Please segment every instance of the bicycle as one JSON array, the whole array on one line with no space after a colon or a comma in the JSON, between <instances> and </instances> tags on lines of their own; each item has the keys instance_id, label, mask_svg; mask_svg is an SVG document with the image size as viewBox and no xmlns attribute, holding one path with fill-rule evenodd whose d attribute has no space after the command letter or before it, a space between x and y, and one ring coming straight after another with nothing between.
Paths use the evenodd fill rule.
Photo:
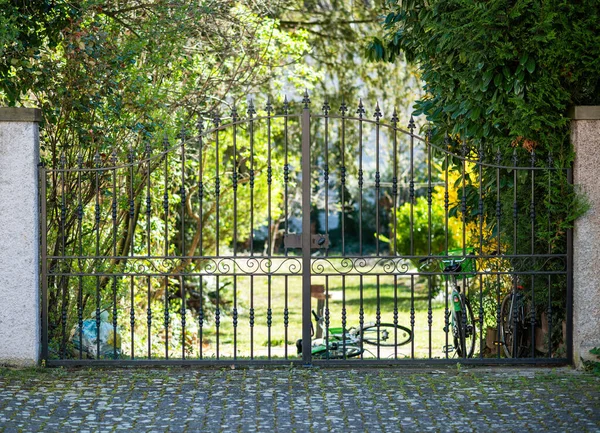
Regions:
<instances>
[{"instance_id":1,"label":"bicycle","mask_svg":"<svg viewBox=\"0 0 600 433\"><path fill-rule=\"evenodd\" d=\"M421 268L428 262L438 262L446 279L450 278L451 290L452 309L447 313L451 318L451 327L453 339L453 346L445 346L443 350L447 353L454 350L459 357L470 358L473 356L476 339L476 329L474 317L469 299L461 289L457 282L458 278L469 278L475 270L475 265L474 256L470 255L460 259L445 259L434 257L426 257L418 261L423 264ZM447 324L444 328L444 332L448 333L449 331Z\"/></svg>"},{"instance_id":2,"label":"bicycle","mask_svg":"<svg viewBox=\"0 0 600 433\"><path fill-rule=\"evenodd\" d=\"M506 295L503 300L501 305L500 334L501 342L506 356L517 358L528 352L530 348L527 329L527 316L525 306L525 298L524 287L518 284L518 279L515 275L511 292Z\"/></svg>"},{"instance_id":3,"label":"bicycle","mask_svg":"<svg viewBox=\"0 0 600 433\"><path fill-rule=\"evenodd\" d=\"M412 339L412 334L411 330L401 325L386 323L377 324L372 322L362 327L345 329L341 327L331 327L327 328L324 324L324 318L312 310L313 317L319 326L326 332L328 337L312 340L311 353L313 358L322 359L344 359L357 357L365 352L364 344L383 347L388 347L401 346L409 343ZM302 354L302 339L296 340L297 353ZM314 335L314 327L311 321L311 335Z\"/></svg>"}]
</instances>

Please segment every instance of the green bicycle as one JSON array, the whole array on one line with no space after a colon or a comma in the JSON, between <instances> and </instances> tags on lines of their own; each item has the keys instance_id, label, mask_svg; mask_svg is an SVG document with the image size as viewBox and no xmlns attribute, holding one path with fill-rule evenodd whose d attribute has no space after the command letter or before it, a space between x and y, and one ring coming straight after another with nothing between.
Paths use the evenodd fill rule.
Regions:
<instances>
[{"instance_id":1,"label":"green bicycle","mask_svg":"<svg viewBox=\"0 0 600 433\"><path fill-rule=\"evenodd\" d=\"M324 318L312 310L313 316L316 322L327 334L326 338L313 339L311 347L312 357L318 359L344 359L358 357L366 351L364 347L365 344L374 346L387 347L401 346L409 343L412 339L412 331L404 326L387 323L369 323L362 327L353 327L346 329L339 327L331 327L327 328L324 323ZM296 345L298 354L302 354L302 340L298 339ZM311 322L311 335L314 335L314 327Z\"/></svg>"},{"instance_id":2,"label":"green bicycle","mask_svg":"<svg viewBox=\"0 0 600 433\"><path fill-rule=\"evenodd\" d=\"M471 358L474 352L476 339L476 329L475 320L469 300L466 294L466 290L462 290L457 281L460 278L469 278L473 276L475 271L475 260L473 255L468 255L462 258L454 258L444 259L436 257L425 257L419 261L425 264L430 262L438 264L444 275L450 281L451 291L450 297L451 303L451 311L447 313L451 317L450 327L444 326L444 332L452 332L453 342L453 346L444 347L444 351L449 352L454 351L459 357L466 358ZM452 250L447 253L455 256L458 252L462 253L462 250Z\"/></svg>"}]
</instances>

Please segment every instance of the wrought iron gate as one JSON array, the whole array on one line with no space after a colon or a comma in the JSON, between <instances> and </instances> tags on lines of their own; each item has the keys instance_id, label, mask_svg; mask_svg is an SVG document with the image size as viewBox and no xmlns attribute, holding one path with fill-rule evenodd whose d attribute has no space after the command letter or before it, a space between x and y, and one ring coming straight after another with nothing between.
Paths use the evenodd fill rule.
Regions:
<instances>
[{"instance_id":1,"label":"wrought iron gate","mask_svg":"<svg viewBox=\"0 0 600 433\"><path fill-rule=\"evenodd\" d=\"M386 124L378 104L369 117L361 101L355 110L343 104L334 112L326 101L318 114L312 111L307 93L298 114L285 99L278 113L270 101L259 115L251 101L242 119L234 107L227 121L212 112L209 128L201 115L194 131L185 123L178 138L167 130L159 150L154 138L143 131L126 145L54 155L40 167L42 240L43 357L48 365L101 364L213 364L252 363L337 364L451 363L567 363L571 358L571 231L559 232L551 221L540 222L538 209L550 207L556 187L567 186L569 173L556 167L550 154L541 159L534 149L515 145L508 156L500 147L495 152L459 133L439 138L431 129L421 138L412 117L405 131L395 110ZM452 323L453 292L447 266L463 262L458 281L470 303L468 333L473 353L459 353ZM518 343L507 349L508 323L523 325ZM513 292L519 296L520 311L503 308Z\"/></svg>"}]
</instances>

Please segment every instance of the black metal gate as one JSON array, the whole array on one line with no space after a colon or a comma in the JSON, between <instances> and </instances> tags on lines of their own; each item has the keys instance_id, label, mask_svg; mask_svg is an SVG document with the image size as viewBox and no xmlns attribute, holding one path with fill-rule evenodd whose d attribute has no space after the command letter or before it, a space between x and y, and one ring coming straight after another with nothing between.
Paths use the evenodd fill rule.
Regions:
<instances>
[{"instance_id":1,"label":"black metal gate","mask_svg":"<svg viewBox=\"0 0 600 433\"><path fill-rule=\"evenodd\" d=\"M259 116L251 101L242 119L235 108L225 123L218 113L198 119L194 132L187 121L179 134L165 130L160 145L145 130L132 137L126 146L115 145L56 155L40 167L42 240L43 357L48 365L99 364L206 364L259 363L310 364L479 363L568 363L571 358L571 231L562 232L550 221L539 220L540 209L550 207L557 187L568 187L570 173L556 167L551 155L538 156L535 149L515 142L510 150L491 150L460 133L439 137L425 125L426 138L418 137L412 117L404 131L395 110L385 124L379 105L369 117L361 101L353 110L344 103L334 112L326 101L318 113L311 112L309 95L305 93L300 113L292 113L287 99L277 111L269 100ZM462 264L454 277L467 304L458 316L451 267Z\"/></svg>"}]
</instances>

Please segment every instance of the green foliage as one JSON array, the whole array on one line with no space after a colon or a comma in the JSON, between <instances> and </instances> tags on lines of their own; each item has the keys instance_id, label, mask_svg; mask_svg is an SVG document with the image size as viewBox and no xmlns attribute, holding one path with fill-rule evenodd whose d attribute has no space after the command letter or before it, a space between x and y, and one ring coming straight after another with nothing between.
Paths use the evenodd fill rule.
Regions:
<instances>
[{"instance_id":1,"label":"green foliage","mask_svg":"<svg viewBox=\"0 0 600 433\"><path fill-rule=\"evenodd\" d=\"M417 197L413 206L413 248L412 255L425 255L438 254L446 250L446 237L445 210L442 203L438 201L432 201L431 208L431 226L429 223L429 206L426 197ZM396 210L397 220L397 228L396 232L397 246L397 253L403 255L411 255L411 207L410 203L405 203ZM451 234L448 237L448 249L459 248L459 240Z\"/></svg>"},{"instance_id":2,"label":"green foliage","mask_svg":"<svg viewBox=\"0 0 600 433\"><path fill-rule=\"evenodd\" d=\"M568 141L569 121L566 110L572 104L597 104L600 100L600 83L597 72L600 66L600 46L599 9L594 1L573 3L557 0L546 2L527 0L512 2L497 0L483 3L470 0L388 2L389 12L383 24L386 34L383 39L374 39L370 46L371 57L392 61L402 53L408 61L418 63L426 94L415 106L415 114L424 114L433 125L433 142L441 142L445 134L449 134L452 150L464 139L490 155L498 152L507 165L526 165L531 163L520 149L512 160L514 147L537 151L535 165L563 169L571 166L573 154ZM541 236L554 247L584 208L575 196L562 170L536 195L545 197L545 207L536 213L542 229ZM494 172L483 172L484 196L492 185ZM468 201L468 208L475 209L474 194ZM515 185L505 184L503 188L503 195ZM524 186L528 180L526 175L517 179ZM519 208L527 208L527 203L519 203ZM546 230L548 219L554 224Z\"/></svg>"},{"instance_id":3,"label":"green foliage","mask_svg":"<svg viewBox=\"0 0 600 433\"><path fill-rule=\"evenodd\" d=\"M415 104L415 115L423 114L432 125L432 142L441 144L445 136L449 137L448 149L456 153L463 142L480 151L469 153L475 159L496 160L506 165L549 167L557 171L541 170L536 172L487 169L464 178L466 213L463 218L478 222L478 185L482 185L483 217L486 225L482 248L500 248L508 254L566 253L566 232L586 209L585 201L577 196L568 182L565 169L570 167L574 156L569 143L569 121L566 108L573 105L591 105L600 103L600 11L596 1L569 2L562 0L541 1L537 0L494 0L487 2L468 0L399 1L389 0L383 25L385 36L371 40L369 52L373 59L392 61L402 55L407 61L418 65L426 94ZM565 283L560 277L550 283L528 277L523 283L529 288L533 284L537 309L549 304L558 311L558 316L564 315ZM484 309L494 307L494 287L483 298ZM458 203L451 211L452 215L459 213ZM450 163L460 167L460 161L454 158Z\"/></svg>"},{"instance_id":4,"label":"green foliage","mask_svg":"<svg viewBox=\"0 0 600 433\"><path fill-rule=\"evenodd\" d=\"M595 355L598 360L585 362L585 367L589 370L594 374L598 376L600 376L600 348L598 347L594 347L594 348L590 350L590 354L591 354Z\"/></svg>"},{"instance_id":5,"label":"green foliage","mask_svg":"<svg viewBox=\"0 0 600 433\"><path fill-rule=\"evenodd\" d=\"M77 8L74 3L66 0L44 1L0 0L0 76L1 90L5 92L5 96L9 105L13 105L19 100L21 91L17 77L25 75L39 75L43 72L35 67L31 60L38 58L42 49L47 46L52 46L58 43L61 38L61 32L68 27L70 22L78 17L81 9Z\"/></svg>"},{"instance_id":6,"label":"green foliage","mask_svg":"<svg viewBox=\"0 0 600 433\"><path fill-rule=\"evenodd\" d=\"M427 95L416 104L416 114L424 113L442 135L446 132L486 139L487 146L507 149L509 144L519 136L537 142L538 149L560 155L563 164L568 164L571 157L565 140L568 129L567 107L574 104L594 104L600 101L600 82L597 72L600 65L600 12L595 1L578 2L525 0L513 2L498 0L483 3L470 0L441 1L387 2L390 9L383 24L388 33L384 39L372 41L370 52L374 58L392 60L402 52L408 61L418 63Z\"/></svg>"},{"instance_id":7,"label":"green foliage","mask_svg":"<svg viewBox=\"0 0 600 433\"><path fill-rule=\"evenodd\" d=\"M166 135L172 146L181 130L187 138L195 135L197 119L210 120L212 110L223 107L225 99L232 106L253 92L266 94L289 81L280 72L284 65L296 84L313 82L318 75L312 67L295 68L309 47L303 30L292 33L280 30L277 20L266 16L266 2L255 2L251 6L227 1L206 2L192 6L186 1L157 2L84 0L78 3L66 2L5 2L0 18L5 25L0 33L0 45L3 55L0 64L0 103L40 107L43 114L40 137L42 161L49 167L59 167L63 156L65 167L94 167L98 156L100 166L118 165L126 162L130 148L135 160L143 159L147 144L156 156ZM185 233L181 234L181 161L176 150L168 154L166 170L162 158L155 158L151 164L134 164L133 173L118 169L117 176L124 181L115 186L118 209L115 231L111 220L112 175L110 170L98 175L70 172L59 176L48 187L48 249L50 256L65 253L88 255L113 253L113 241L116 237L116 256L131 253L173 254L179 252L182 236L191 247L198 224L193 210L183 216L187 223ZM81 291L84 318L93 312L96 289L102 293L102 309L109 308L113 284L107 277L97 281L90 279L51 278L49 298L50 336L54 338L64 330L67 335L77 319L75 308L76 297ZM213 192L215 179L206 177L207 197L203 221L205 249L212 251L215 246ZM256 150L256 202L264 202L266 194L266 148ZM231 159L219 163L226 164L220 201L222 209L231 209ZM221 220L223 235L221 242L230 246L232 219L224 211ZM214 141L212 136L203 147L204 162L214 168ZM196 207L198 179L188 175L186 188ZM198 173L198 151L186 160L186 172ZM90 272L102 265L84 260L76 265L83 272ZM134 213L128 213L128 181L134 186ZM158 295L165 290L178 291L161 281L151 281ZM247 203L247 169L239 189L241 198ZM81 200L83 214L82 231L78 229L76 204ZM247 214L242 212L240 237L248 234ZM145 196L150 195L153 210L149 219L145 215ZM222 156L231 151L230 137L218 147ZM167 194L171 209L167 216L162 213L162 197ZM95 230L99 231L99 245L94 241L84 241L80 249L78 239L93 239ZM122 267L124 263L118 260L101 264L106 268ZM96 224L94 216L96 199L99 205L101 220ZM64 201L67 219L62 223L59 210ZM280 136L281 125L273 123L273 136ZM265 211L262 206L255 214L257 220L264 219ZM117 282L116 291L125 293L127 286ZM240 146L248 153L247 140L240 139ZM265 131L256 134L256 139L264 142ZM65 272L73 271L72 265L65 264ZM149 193L145 187L149 176L151 185ZM169 270L175 265L163 264L163 270ZM63 311L68 311L66 325L62 317ZM129 227L136 227L135 236L131 236ZM279 195L279 189L273 187L273 194Z\"/></svg>"}]
</instances>

